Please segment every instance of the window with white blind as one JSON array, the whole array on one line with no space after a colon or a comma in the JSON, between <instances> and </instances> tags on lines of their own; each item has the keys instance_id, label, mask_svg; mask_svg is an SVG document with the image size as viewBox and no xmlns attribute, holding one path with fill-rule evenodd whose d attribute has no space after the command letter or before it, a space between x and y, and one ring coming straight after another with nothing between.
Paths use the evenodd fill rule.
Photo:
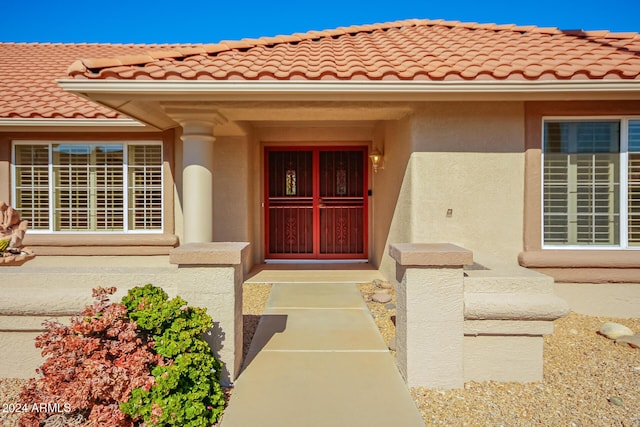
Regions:
<instances>
[{"instance_id":1,"label":"window with white blind","mask_svg":"<svg viewBox=\"0 0 640 427\"><path fill-rule=\"evenodd\" d=\"M29 220L30 230L46 232L158 232L162 230L162 145L156 142L56 142L52 143L32 142L13 142L14 201L23 218Z\"/></svg>"},{"instance_id":2,"label":"window with white blind","mask_svg":"<svg viewBox=\"0 0 640 427\"><path fill-rule=\"evenodd\" d=\"M640 246L640 119L618 118L597 119L549 119L544 121L543 164L543 244L548 247L605 247L624 248Z\"/></svg>"}]
</instances>

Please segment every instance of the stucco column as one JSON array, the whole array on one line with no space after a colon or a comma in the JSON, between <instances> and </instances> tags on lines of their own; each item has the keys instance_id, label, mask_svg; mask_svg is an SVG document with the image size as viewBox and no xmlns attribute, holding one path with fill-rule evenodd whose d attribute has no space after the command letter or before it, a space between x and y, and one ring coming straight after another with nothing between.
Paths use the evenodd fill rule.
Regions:
<instances>
[{"instance_id":1,"label":"stucco column","mask_svg":"<svg viewBox=\"0 0 640 427\"><path fill-rule=\"evenodd\" d=\"M215 139L213 134L214 122L202 120L185 120L181 122L183 130L181 138L183 142L183 181L182 202L184 222L184 230L183 243L211 242L213 238L213 150Z\"/></svg>"},{"instance_id":2,"label":"stucco column","mask_svg":"<svg viewBox=\"0 0 640 427\"><path fill-rule=\"evenodd\" d=\"M181 244L188 243L204 243L213 241L213 205L214 201L213 186L214 173L213 172L214 128L226 123L227 119L216 110L216 106L208 102L166 102L160 104L168 117L182 126L183 155L182 187L183 233Z\"/></svg>"},{"instance_id":3,"label":"stucco column","mask_svg":"<svg viewBox=\"0 0 640 427\"><path fill-rule=\"evenodd\" d=\"M396 346L398 366L401 373L410 387L450 388L460 388L464 386L463 346L464 330L464 306L463 265L473 263L472 252L451 244L392 244L390 248L390 255L396 262L397 283L396 294Z\"/></svg>"}]
</instances>

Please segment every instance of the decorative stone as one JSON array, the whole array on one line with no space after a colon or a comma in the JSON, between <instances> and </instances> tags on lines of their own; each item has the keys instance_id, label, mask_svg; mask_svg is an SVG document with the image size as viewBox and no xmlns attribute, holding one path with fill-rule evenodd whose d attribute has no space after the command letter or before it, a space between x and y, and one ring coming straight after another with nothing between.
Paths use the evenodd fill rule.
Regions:
<instances>
[{"instance_id":1,"label":"decorative stone","mask_svg":"<svg viewBox=\"0 0 640 427\"><path fill-rule=\"evenodd\" d=\"M371 300L380 303L386 303L390 302L392 298L391 295L384 293L374 293Z\"/></svg>"},{"instance_id":2,"label":"decorative stone","mask_svg":"<svg viewBox=\"0 0 640 427\"><path fill-rule=\"evenodd\" d=\"M385 309L392 310L396 308L396 305L392 303L388 303L384 305Z\"/></svg>"},{"instance_id":3,"label":"decorative stone","mask_svg":"<svg viewBox=\"0 0 640 427\"><path fill-rule=\"evenodd\" d=\"M607 400L611 403L617 406L623 406L624 404L623 400L619 397L615 396L612 396Z\"/></svg>"},{"instance_id":4,"label":"decorative stone","mask_svg":"<svg viewBox=\"0 0 640 427\"><path fill-rule=\"evenodd\" d=\"M0 201L0 242L0 265L19 265L36 256L28 248L24 248L22 242L28 227L28 221L20 219L20 213L3 201Z\"/></svg>"},{"instance_id":5,"label":"decorative stone","mask_svg":"<svg viewBox=\"0 0 640 427\"><path fill-rule=\"evenodd\" d=\"M615 342L617 344L626 344L634 348L640 348L640 334L634 334L636 335L623 336L616 339Z\"/></svg>"},{"instance_id":6,"label":"decorative stone","mask_svg":"<svg viewBox=\"0 0 640 427\"><path fill-rule=\"evenodd\" d=\"M385 289L393 289L393 285L388 281L380 281L378 285L376 285L380 288Z\"/></svg>"},{"instance_id":7,"label":"decorative stone","mask_svg":"<svg viewBox=\"0 0 640 427\"><path fill-rule=\"evenodd\" d=\"M625 336L634 335L633 331L627 327L618 323L612 322L606 322L600 327L599 332L602 335L610 339L616 339Z\"/></svg>"}]
</instances>

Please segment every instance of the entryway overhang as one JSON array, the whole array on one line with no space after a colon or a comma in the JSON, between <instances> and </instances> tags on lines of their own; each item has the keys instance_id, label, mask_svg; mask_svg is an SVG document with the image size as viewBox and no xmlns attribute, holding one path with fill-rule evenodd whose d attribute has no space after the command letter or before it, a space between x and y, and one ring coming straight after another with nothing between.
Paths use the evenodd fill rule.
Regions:
<instances>
[{"instance_id":1,"label":"entryway overhang","mask_svg":"<svg viewBox=\"0 0 640 427\"><path fill-rule=\"evenodd\" d=\"M255 121L330 120L394 120L411 113L418 102L431 101L496 101L611 100L639 99L640 94L640 80L484 80L462 81L457 80L431 81L377 81L363 80L339 81L319 80L257 81L165 80L160 81L138 80L96 80L66 79L57 81L63 89L101 104L158 129L166 129L178 126L178 122L166 112L164 106L182 103L189 105L209 108L229 119L226 124L215 129L221 134L243 133L241 123Z\"/></svg>"}]
</instances>

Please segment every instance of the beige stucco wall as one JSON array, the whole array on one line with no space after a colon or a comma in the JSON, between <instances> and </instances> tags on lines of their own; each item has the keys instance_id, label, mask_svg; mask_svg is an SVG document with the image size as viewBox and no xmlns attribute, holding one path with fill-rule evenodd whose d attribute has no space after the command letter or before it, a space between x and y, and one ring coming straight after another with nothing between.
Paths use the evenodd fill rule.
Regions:
<instances>
[{"instance_id":1,"label":"beige stucco wall","mask_svg":"<svg viewBox=\"0 0 640 427\"><path fill-rule=\"evenodd\" d=\"M407 205L411 191L411 180L404 179L411 153L412 142L411 129L412 118L408 117L397 121L385 122L384 127L384 168L372 176L373 190L373 225L372 234L375 247L375 256L374 263L378 265L382 273L390 278L394 275L395 263L388 255L388 246L390 242L411 242L410 229L407 225L410 220L410 210Z\"/></svg>"},{"instance_id":2,"label":"beige stucco wall","mask_svg":"<svg viewBox=\"0 0 640 427\"><path fill-rule=\"evenodd\" d=\"M476 103L441 102L422 105L411 117L387 125L385 147L386 169L376 177L375 208L376 224L381 228L374 232L379 240L388 228L386 244L406 242L452 242L475 251L482 251L516 263L518 254L522 249L524 181L524 106L520 102ZM389 278L394 274L393 262L383 249L380 270ZM389 218L389 204L393 204L393 215ZM407 166L403 169L402 164L408 156ZM451 216L446 215L451 208Z\"/></svg>"},{"instance_id":3,"label":"beige stucco wall","mask_svg":"<svg viewBox=\"0 0 640 427\"><path fill-rule=\"evenodd\" d=\"M213 236L214 240L219 242L248 241L251 199L249 191L250 150L249 143L245 137L217 137L214 146L214 181Z\"/></svg>"}]
</instances>

